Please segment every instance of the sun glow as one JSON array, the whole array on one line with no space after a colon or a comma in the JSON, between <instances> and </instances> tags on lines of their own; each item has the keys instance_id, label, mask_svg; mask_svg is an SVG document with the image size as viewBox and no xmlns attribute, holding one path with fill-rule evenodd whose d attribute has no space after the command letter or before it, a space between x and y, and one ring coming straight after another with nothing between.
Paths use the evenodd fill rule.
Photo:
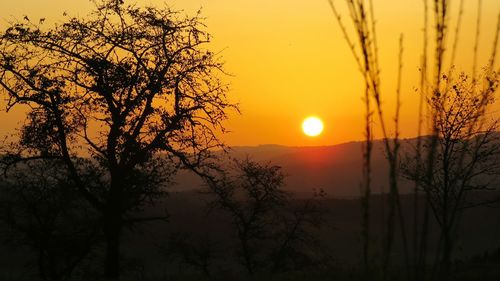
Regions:
<instances>
[{"instance_id":1,"label":"sun glow","mask_svg":"<svg viewBox=\"0 0 500 281\"><path fill-rule=\"evenodd\" d=\"M324 128L323 123L320 118L314 117L308 117L303 121L302 125L302 129L304 133L308 136L313 137L317 136L321 134Z\"/></svg>"}]
</instances>

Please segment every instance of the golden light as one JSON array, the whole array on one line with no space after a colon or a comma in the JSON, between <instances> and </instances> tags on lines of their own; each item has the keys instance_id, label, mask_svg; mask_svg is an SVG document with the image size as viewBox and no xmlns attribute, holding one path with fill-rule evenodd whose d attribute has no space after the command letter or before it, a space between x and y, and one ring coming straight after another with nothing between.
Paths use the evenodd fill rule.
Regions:
<instances>
[{"instance_id":1,"label":"golden light","mask_svg":"<svg viewBox=\"0 0 500 281\"><path fill-rule=\"evenodd\" d=\"M323 127L323 123L320 118L314 117L308 117L303 121L302 125L302 129L304 133L308 136L313 137L317 136L322 133L324 126Z\"/></svg>"}]
</instances>

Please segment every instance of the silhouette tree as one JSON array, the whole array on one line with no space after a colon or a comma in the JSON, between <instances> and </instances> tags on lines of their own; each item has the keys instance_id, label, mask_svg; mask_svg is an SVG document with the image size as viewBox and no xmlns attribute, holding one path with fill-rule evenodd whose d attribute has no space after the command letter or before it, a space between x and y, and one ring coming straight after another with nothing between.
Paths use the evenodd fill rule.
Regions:
<instances>
[{"instance_id":1,"label":"silhouette tree","mask_svg":"<svg viewBox=\"0 0 500 281\"><path fill-rule=\"evenodd\" d=\"M313 230L320 229L324 221L324 215L325 211L319 206L319 200L326 195L321 189L313 198L301 200L295 204L288 202L287 206L279 214L273 237L276 245L272 247L271 260L271 272L275 273L283 271L301 269L322 264L327 264L330 260L328 250L325 246L316 236Z\"/></svg>"},{"instance_id":2,"label":"silhouette tree","mask_svg":"<svg viewBox=\"0 0 500 281\"><path fill-rule=\"evenodd\" d=\"M363 242L363 260L366 278L370 278L374 275L371 271L376 261L371 261L370 240L371 231L370 221L371 163L373 115L378 115L389 167L389 183L390 191L388 203L387 230L384 236L381 280L390 279L391 252L395 236L395 216L398 216L406 267L406 279L422 280L426 275L426 254L428 234L429 201L436 199L427 199L424 207L423 224L419 220L418 203L420 191L424 180L426 188L439 185L433 181L439 168L433 167L441 161L449 162L450 153L459 156L454 163L459 166L463 165L462 161L469 161L469 156L477 152L469 151L469 145L480 140L481 131L477 125L485 125L483 137L487 135L486 139L494 138L493 125L489 128L483 121L486 113L485 108L489 107L493 93L496 89L498 77L494 70L500 27L500 14L493 40L493 51L486 66L488 78L484 85L478 84L477 69L478 51L482 1L477 1L476 31L472 56L472 85L467 86L461 81L456 85L449 81L457 55L459 37L464 9L464 0L459 1L454 37L451 44L448 43L452 11L449 0L423 1L424 22L423 27L423 45L420 68L420 99L418 105L418 116L417 133L420 137L425 130L424 121L429 121L429 133L430 137L424 147L424 138L418 138L414 158L404 163L406 175L415 180L415 187L413 225L413 257L410 261L410 249L406 232L406 225L399 197L398 178L400 173L399 146L399 122L403 47L401 37L396 92L396 113L394 117L394 141L389 140L388 122L384 120L384 111L379 62L379 54L374 1L345 1L354 29L353 38L344 24L343 19L335 1L328 0L345 39L353 54L364 79L365 87L364 103L365 107L365 144L363 152L364 161L362 186L363 190L362 206L363 212L362 232ZM472 129L471 135L463 134L444 145L452 150L443 149L443 135L462 133L461 126ZM462 107L474 107L473 119L465 121L467 113L461 113ZM493 143L489 140L482 144L475 144L486 150ZM459 91L467 92L468 98L462 99L456 87L461 87ZM454 150L459 146L463 146L465 151L459 152ZM442 126L447 127L448 133L443 133ZM451 68L445 67L445 57ZM456 200L448 197L453 191L443 201ZM426 197L436 193L426 192ZM407 165L413 166L410 173ZM438 155L438 150L445 155ZM429 106L425 108L426 99ZM450 57L446 56L450 50ZM413 271L414 277L409 272Z\"/></svg>"},{"instance_id":3,"label":"silhouette tree","mask_svg":"<svg viewBox=\"0 0 500 281\"><path fill-rule=\"evenodd\" d=\"M218 245L209 237L199 237L187 234L188 233L174 233L169 236L166 244L159 247L160 252L166 257L167 257L170 262L175 261L182 265L186 265L199 271L203 276L209 280L213 278L213 274L211 271L214 261L219 258L219 252Z\"/></svg>"},{"instance_id":4,"label":"silhouette tree","mask_svg":"<svg viewBox=\"0 0 500 281\"><path fill-rule=\"evenodd\" d=\"M67 174L60 171L61 164L51 160L40 160L9 171L9 177L1 183L0 220L7 228L9 240L15 245L26 246L34 253L40 276L42 280L69 280L81 261L86 258L99 239L98 222L92 208L89 208L88 203L72 190L74 188L67 179Z\"/></svg>"},{"instance_id":5,"label":"silhouette tree","mask_svg":"<svg viewBox=\"0 0 500 281\"><path fill-rule=\"evenodd\" d=\"M428 104L432 111L437 113L434 119L433 127L437 128L437 138L427 138L424 149L435 149L433 162L426 161L414 162L415 156L410 155L407 160L402 166L404 176L419 183L425 194L433 214L440 228L442 245L440 261L442 277L446 279L450 278L450 271L454 241L462 212L467 208L491 202L471 202L471 195L476 191L490 189L496 177L500 172L500 136L498 132L498 119L489 120L490 105L494 102L494 95L498 87L499 75L493 72L488 74L483 81L473 80L464 74L459 75L456 80L444 75L442 79L442 87L428 100Z\"/></svg>"},{"instance_id":6,"label":"silhouette tree","mask_svg":"<svg viewBox=\"0 0 500 281\"><path fill-rule=\"evenodd\" d=\"M245 160L235 160L232 168L222 171L220 176L209 181L210 192L216 196L209 206L226 211L231 217L231 221L236 230L240 248L238 253L247 272L251 275L255 274L258 270L262 272L268 270L273 273L292 268L295 269L311 261L310 257L303 250L318 241L312 237L309 227L319 227L322 217L322 212L314 199L308 200L302 204L292 205L289 194L283 190L284 176L279 166L257 163L246 158Z\"/></svg>"},{"instance_id":7,"label":"silhouette tree","mask_svg":"<svg viewBox=\"0 0 500 281\"><path fill-rule=\"evenodd\" d=\"M163 185L170 182L170 178L180 168L196 169L199 175L211 167L212 149L222 146L216 134L224 129L221 123L227 116L227 111L236 107L228 101L225 95L227 88L218 78L223 66L215 54L202 48L210 39L198 15L184 18L176 11L151 7L142 8L126 4L118 0L95 1L95 10L86 18L68 18L61 24L45 30L42 23L33 23L26 18L23 22L14 23L0 35L0 84L2 91L8 98L7 109L28 105L29 111L25 125L21 128L20 140L4 160L6 164L37 159L58 159L63 162L74 187L101 215L103 231L106 243L105 277L114 281L119 278L120 239L124 224L139 222L163 217L137 218L132 214L164 194ZM90 189L83 180L81 164L77 155L87 155L90 160L85 163L99 174L103 185L99 190Z\"/></svg>"},{"instance_id":8,"label":"silhouette tree","mask_svg":"<svg viewBox=\"0 0 500 281\"><path fill-rule=\"evenodd\" d=\"M281 188L283 184L284 176L278 166L262 165L248 159L241 161L236 160L234 170L229 172L222 170L222 176L208 183L211 190L216 196L210 207L213 208L219 208L226 211L231 215L232 223L235 227L237 231L237 235L240 245L239 255L242 259L244 265L249 274L254 274L259 261L262 257L257 256L262 254L257 244L262 244L264 240L269 239L269 226L273 224L273 212L277 211L278 207L284 205L286 201L286 194Z\"/></svg>"}]
</instances>

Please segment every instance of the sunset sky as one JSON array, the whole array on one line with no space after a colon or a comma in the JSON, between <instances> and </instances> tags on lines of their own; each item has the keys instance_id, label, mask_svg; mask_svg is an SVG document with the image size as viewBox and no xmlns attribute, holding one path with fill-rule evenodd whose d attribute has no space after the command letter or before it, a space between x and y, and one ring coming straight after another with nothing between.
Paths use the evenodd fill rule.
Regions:
<instances>
[{"instance_id":1,"label":"sunset sky","mask_svg":"<svg viewBox=\"0 0 500 281\"><path fill-rule=\"evenodd\" d=\"M294 146L327 145L363 139L363 107L361 97L363 93L362 79L351 53L334 18L326 0L179 0L175 1L151 0L137 0L139 4L167 5L192 15L201 7L209 33L213 35L212 49L220 52L226 64L226 70L233 75L225 78L231 86L229 95L232 100L240 103L242 115L232 115L226 126L232 132L222 137L228 145L280 144ZM377 18L384 104L389 117L393 112L399 34L404 33L404 69L402 103L402 137L416 136L416 116L418 95L415 90L418 85L418 68L422 45L423 0L375 0L375 13ZM8 23L27 15L32 19L47 18L46 26L61 20L63 12L84 17L92 7L87 0L2 0L0 11L0 27L4 30ZM470 70L475 28L476 0L465 0L466 4L460 37L457 64L458 70ZM491 52L493 36L500 4L499 0L483 0L480 39L481 44L479 65L484 67ZM314 138L305 136L301 130L301 121L312 114L323 119L325 127L323 134ZM21 119L21 111L8 115L0 113L1 122L0 131L2 135L13 130ZM454 30L459 1L452 1L452 16L451 25ZM336 1L343 12L346 25L351 26L344 8L344 1Z\"/></svg>"}]
</instances>

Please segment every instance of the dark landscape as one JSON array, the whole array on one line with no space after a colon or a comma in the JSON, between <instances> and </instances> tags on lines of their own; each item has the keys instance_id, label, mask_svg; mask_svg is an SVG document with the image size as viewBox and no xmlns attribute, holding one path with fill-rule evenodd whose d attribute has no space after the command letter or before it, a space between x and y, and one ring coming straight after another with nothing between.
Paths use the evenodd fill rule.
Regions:
<instances>
[{"instance_id":1,"label":"dark landscape","mask_svg":"<svg viewBox=\"0 0 500 281\"><path fill-rule=\"evenodd\" d=\"M238 262L238 247L237 232L227 214L219 210L211 210L206 203L214 199L200 179L193 172L181 171L175 180L175 184L168 187L169 195L147 207L140 216L154 216L169 214L165 221L149 222L133 227L124 237L123 248L124 280L225 280L245 278L245 271ZM242 159L249 157L256 161L280 165L286 175L284 189L291 197L290 204L298 206L314 197L314 193L321 189L325 191L325 196L316 199L318 207L323 213L321 226L312 230L316 245L308 245L311 255L311 264L306 265L298 272L290 269L273 275L269 280L289 280L293 278L308 280L308 275L316 276L317 280L329 280L332 276L349 280L358 280L359 276L356 270L360 263L361 249L360 238L362 217L359 198L359 179L362 163L361 157L350 157L361 150L360 141L328 147L289 147L274 145L264 145L256 147L235 147L230 150L230 156ZM455 280L468 280L468 274L483 274L484 280L495 280L500 272L497 265L500 258L500 203L479 207L467 212L462 220L457 241L460 246L455 255L456 263L459 273ZM36 256L26 248L16 244L4 244L1 251L10 255L3 255L0 269L2 280L31 280L37 276ZM381 188L386 185L387 166L380 141L376 141L374 157L374 186L382 187L373 193L371 223L373 230L382 233L387 219L383 217L388 199L388 194ZM402 179L401 186L402 192L401 201L405 217L412 219L414 198L411 182ZM87 266L79 273L88 278L97 278L99 274L99 250L82 261ZM499 191L482 191L475 196L478 203L500 197ZM403 256L401 243L398 239L392 255L398 266L402 267ZM429 241L437 241L440 233L435 221L431 220ZM9 231L4 226L2 233L4 241L8 241ZM207 260L209 276L200 265ZM428 253L430 261L438 253L431 249ZM425 197L421 194L418 208L422 208ZM189 239L189 244L178 243L182 239ZM430 244L428 248L435 249L438 245ZM408 139L406 143L414 143L416 139ZM384 238L374 235L373 241ZM412 222L408 222L407 228L412 229Z\"/></svg>"},{"instance_id":2,"label":"dark landscape","mask_svg":"<svg viewBox=\"0 0 500 281\"><path fill-rule=\"evenodd\" d=\"M380 0L269 1L199 0L168 1L150 0L110 0L70 1L2 0L0 14L0 281L269 281L273 280L294 281L500 281L500 75L500 6L497 0L442 0L400 1Z\"/></svg>"}]
</instances>

